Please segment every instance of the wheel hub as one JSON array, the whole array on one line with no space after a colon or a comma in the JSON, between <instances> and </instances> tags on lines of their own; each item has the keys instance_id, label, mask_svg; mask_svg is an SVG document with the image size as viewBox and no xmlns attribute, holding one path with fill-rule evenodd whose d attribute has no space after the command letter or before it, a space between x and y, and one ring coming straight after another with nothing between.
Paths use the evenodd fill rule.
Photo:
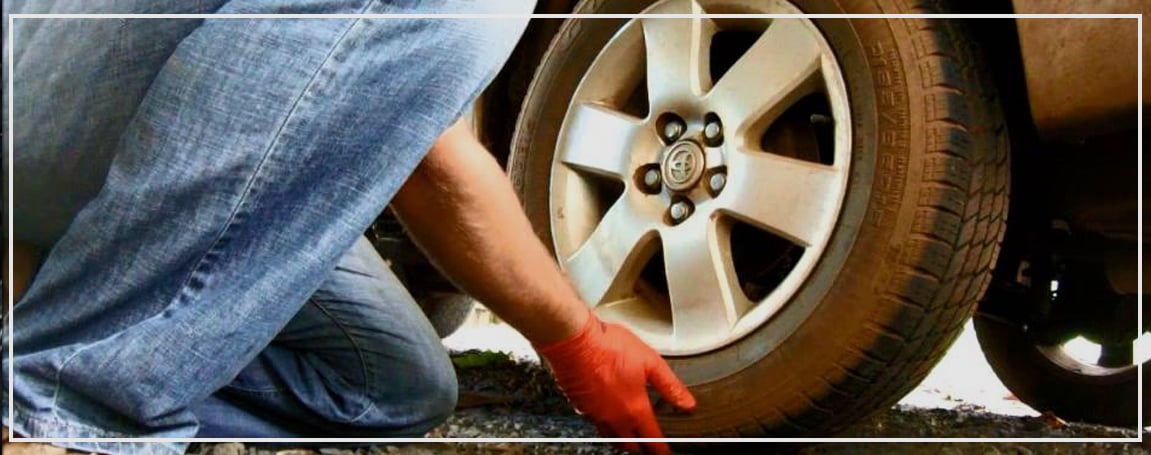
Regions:
<instances>
[{"instance_id":1,"label":"wheel hub","mask_svg":"<svg viewBox=\"0 0 1151 455\"><path fill-rule=\"evenodd\" d=\"M668 188L673 191L684 191L696 186L704 172L705 158L702 148L692 141L681 141L671 146L664 155L661 165L662 178Z\"/></svg>"}]
</instances>

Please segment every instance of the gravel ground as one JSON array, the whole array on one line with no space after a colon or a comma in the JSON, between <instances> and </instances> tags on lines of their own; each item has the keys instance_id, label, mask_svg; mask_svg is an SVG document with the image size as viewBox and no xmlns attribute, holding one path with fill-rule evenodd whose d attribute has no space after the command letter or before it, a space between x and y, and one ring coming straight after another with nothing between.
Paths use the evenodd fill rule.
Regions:
<instances>
[{"instance_id":1,"label":"gravel ground","mask_svg":"<svg viewBox=\"0 0 1151 455\"><path fill-rule=\"evenodd\" d=\"M439 438L596 438L594 428L571 411L548 373L539 364L528 343L505 327L483 323L469 326L444 342L453 353L461 388L459 409L447 422L430 433L428 442L403 445L384 445L355 449L329 447L316 449L254 446L236 443L191 445L189 455L365 455L388 454L440 455L455 454L611 454L618 453L605 443L584 442L557 444L508 442L486 443L433 442ZM837 435L843 438L1134 438L1136 431L1059 421L1058 417L1041 415L1012 397L986 364L969 329L917 389L890 410L878 414ZM1151 442L1146 436L1143 445L1134 443L1064 442L948 442L866 443L826 443L806 445L758 444L752 453L779 453L803 455L908 454L916 455L1081 454L1148 454ZM731 445L711 445L691 448L713 453L730 453ZM734 449L748 449L745 444Z\"/></svg>"},{"instance_id":2,"label":"gravel ground","mask_svg":"<svg viewBox=\"0 0 1151 455\"><path fill-rule=\"evenodd\" d=\"M570 410L546 372L538 363L488 351L469 351L454 354L461 387L460 410L443 425L432 432L429 438L591 438L596 436L594 428ZM960 402L951 408L929 408L900 404L861 423L836 436L862 438L896 437L929 438L1131 438L1137 435L1135 431L1092 425L1064 422L1052 416L1034 415L1007 415L990 412L982 405ZM908 443L823 443L804 447L775 444L758 444L756 453L786 453L802 455L887 453L894 454L973 454L986 455L1009 454L1144 454L1149 452L1136 443L1064 442L1054 443L979 442L912 442ZM399 446L381 446L359 449L280 449L246 446L239 444L195 445L188 453L195 455L288 455L463 454L617 454L608 444L591 442L556 444L507 442L493 443L438 443L430 442ZM704 452L723 453L732 451L728 444L696 447Z\"/></svg>"}]
</instances>

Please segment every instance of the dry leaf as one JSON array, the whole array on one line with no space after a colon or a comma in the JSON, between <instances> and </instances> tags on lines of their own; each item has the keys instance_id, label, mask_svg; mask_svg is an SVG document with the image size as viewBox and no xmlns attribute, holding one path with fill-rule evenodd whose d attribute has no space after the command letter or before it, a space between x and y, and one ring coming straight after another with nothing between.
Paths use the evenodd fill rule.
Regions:
<instances>
[{"instance_id":1,"label":"dry leaf","mask_svg":"<svg viewBox=\"0 0 1151 455\"><path fill-rule=\"evenodd\" d=\"M1054 412L1050 411L1045 411L1040 417L1045 424L1050 428L1059 429L1066 428L1068 425L1068 423L1054 414Z\"/></svg>"}]
</instances>

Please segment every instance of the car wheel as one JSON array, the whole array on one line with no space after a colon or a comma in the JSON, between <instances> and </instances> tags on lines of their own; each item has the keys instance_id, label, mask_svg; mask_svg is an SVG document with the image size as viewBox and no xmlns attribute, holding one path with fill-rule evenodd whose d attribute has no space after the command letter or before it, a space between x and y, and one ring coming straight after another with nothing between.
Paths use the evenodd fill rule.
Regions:
<instances>
[{"instance_id":1,"label":"car wheel","mask_svg":"<svg viewBox=\"0 0 1151 455\"><path fill-rule=\"evenodd\" d=\"M918 19L718 19L613 18L572 19L562 27L534 75L517 124L508 169L538 235L550 246L577 289L602 318L624 324L661 353L698 398L699 408L690 415L673 413L665 402L656 403L662 426L669 436L815 435L828 433L894 402L920 381L957 335L986 286L1004 226L1008 183L1007 142L1001 114L978 53L955 21ZM576 13L931 13L933 3L851 1L850 8L818 1L617 0L581 2Z\"/></svg>"},{"instance_id":2,"label":"car wheel","mask_svg":"<svg viewBox=\"0 0 1151 455\"><path fill-rule=\"evenodd\" d=\"M986 299L1004 301L1008 305L1038 309L1024 324L989 315L979 314L974 319L975 330L986 359L1004 385L1022 401L1040 412L1051 412L1063 419L1129 427L1137 425L1139 404L1138 365L1134 349L1142 330L1138 327L1137 296L1116 294L1110 287L1100 264L1060 264L1055 280L1044 283L1041 292L1009 292L1009 288L997 288L988 292ZM1150 397L1144 394L1144 408Z\"/></svg>"}]
</instances>

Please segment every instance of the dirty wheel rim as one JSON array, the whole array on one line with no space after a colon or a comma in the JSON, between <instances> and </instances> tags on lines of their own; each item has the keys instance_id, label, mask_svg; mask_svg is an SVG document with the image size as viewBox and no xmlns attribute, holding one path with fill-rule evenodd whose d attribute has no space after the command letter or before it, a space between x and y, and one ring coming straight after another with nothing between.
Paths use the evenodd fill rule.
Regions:
<instances>
[{"instance_id":1,"label":"dirty wheel rim","mask_svg":"<svg viewBox=\"0 0 1151 455\"><path fill-rule=\"evenodd\" d=\"M623 323L664 355L692 355L720 348L762 326L778 313L810 276L829 241L846 192L851 148L851 125L846 86L832 50L815 25L803 17L726 21L703 18L643 18L628 21L599 53L577 88L563 121L550 176L550 219L556 254L582 296L603 319ZM768 287L745 280L741 251L753 246L740 232L773 235L787 252L786 267L763 274L775 277ZM811 152L811 140L793 148L764 138L789 137L781 119L809 115L795 107L815 98L822 112L810 114L811 126L796 126L804 136L810 127L820 150ZM667 0L656 3L644 13L730 13L730 2L707 0ZM797 14L802 12L783 0L742 6L738 13ZM717 37L729 31L749 38L726 63L717 64L717 55L730 54Z\"/></svg>"},{"instance_id":2,"label":"dirty wheel rim","mask_svg":"<svg viewBox=\"0 0 1151 455\"><path fill-rule=\"evenodd\" d=\"M1052 363L1067 371L1077 375L1097 377L1109 377L1132 373L1138 368L1138 364L1132 359L1129 364L1118 366L1108 366L1090 362L1069 354L1063 345L1036 345L1035 348ZM1129 348L1134 350L1134 342Z\"/></svg>"},{"instance_id":3,"label":"dirty wheel rim","mask_svg":"<svg viewBox=\"0 0 1151 455\"><path fill-rule=\"evenodd\" d=\"M1151 335L1145 330L1134 335L1134 340L1118 339L1105 343L1091 342L1089 334L1076 331L1073 336L1061 343L1052 344L1037 342L1033 347L1051 363L1072 374L1085 377L1104 378L1118 377L1136 374L1139 365L1148 361L1150 353L1146 352L1146 346L1151 344ZM1137 305L1137 302L1128 302L1127 305ZM1133 326L1138 321L1130 321ZM1119 327L1114 331L1121 331Z\"/></svg>"}]
</instances>

